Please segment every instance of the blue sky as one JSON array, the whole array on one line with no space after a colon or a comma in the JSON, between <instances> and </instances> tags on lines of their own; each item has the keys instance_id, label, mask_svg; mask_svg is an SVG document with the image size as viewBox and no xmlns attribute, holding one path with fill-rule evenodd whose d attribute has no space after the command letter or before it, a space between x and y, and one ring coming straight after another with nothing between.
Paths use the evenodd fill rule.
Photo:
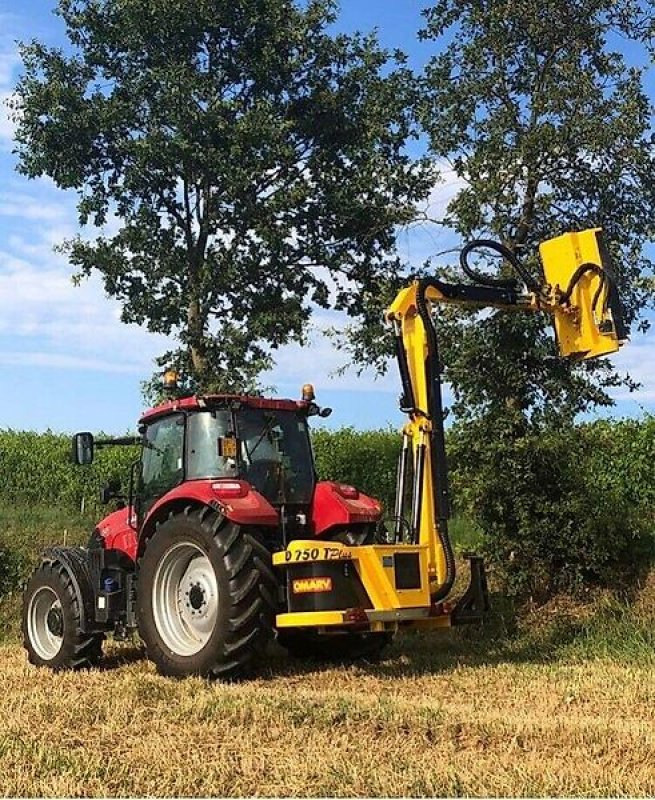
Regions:
<instances>
[{"instance_id":1,"label":"blue sky","mask_svg":"<svg viewBox=\"0 0 655 800\"><path fill-rule=\"evenodd\" d=\"M132 429L142 407L140 383L152 373L152 359L167 347L164 339L120 322L118 304L106 297L96 277L74 288L66 259L52 251L54 246L77 231L74 195L62 193L48 180L28 181L17 174L11 150L12 126L3 107L0 111L0 365L0 428L69 431L84 429L123 432ZM282 396L297 396L302 383L309 381L317 386L319 401L334 408L330 426L352 425L361 428L403 424L397 408L398 382L394 371L378 381L372 374L334 376L344 359L321 334L321 328L342 321L330 314L317 316L309 347L288 346L278 353L276 368L263 379ZM424 66L434 45L416 41L424 0L344 0L338 28L347 31L377 27L382 44L403 49L416 69ZM20 70L15 41L35 37L53 45L64 42L61 21L52 15L55 0L0 0L0 102L9 96ZM644 388L632 396L617 395L616 415L635 414L655 409L655 340L649 335L637 335L617 358L617 364L642 382ZM408 262L417 264L450 244L434 230L419 228L401 234L400 251ZM446 203L458 186L447 173L429 201L433 211Z\"/></svg>"}]
</instances>

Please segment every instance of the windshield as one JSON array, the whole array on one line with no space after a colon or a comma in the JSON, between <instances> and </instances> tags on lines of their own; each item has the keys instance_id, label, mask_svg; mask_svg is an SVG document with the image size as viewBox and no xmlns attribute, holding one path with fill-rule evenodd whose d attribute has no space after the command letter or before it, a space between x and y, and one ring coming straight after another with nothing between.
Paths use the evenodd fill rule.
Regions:
<instances>
[{"instance_id":1,"label":"windshield","mask_svg":"<svg viewBox=\"0 0 655 800\"><path fill-rule=\"evenodd\" d=\"M208 411L190 415L187 424L187 478L191 479L211 477L238 477L238 468L236 454L236 447L232 453L222 445L226 437L234 436L231 413L225 410L210 412Z\"/></svg>"},{"instance_id":2,"label":"windshield","mask_svg":"<svg viewBox=\"0 0 655 800\"><path fill-rule=\"evenodd\" d=\"M244 479L248 481L271 502L308 504L311 500L314 482L313 463L306 420L294 411L281 411L243 407L237 413L239 445Z\"/></svg>"}]
</instances>

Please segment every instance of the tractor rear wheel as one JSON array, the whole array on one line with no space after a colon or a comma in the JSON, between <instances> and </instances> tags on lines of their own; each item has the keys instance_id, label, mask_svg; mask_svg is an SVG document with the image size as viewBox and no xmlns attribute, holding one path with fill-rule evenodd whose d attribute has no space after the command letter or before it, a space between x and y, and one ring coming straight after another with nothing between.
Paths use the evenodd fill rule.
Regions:
<instances>
[{"instance_id":1,"label":"tractor rear wheel","mask_svg":"<svg viewBox=\"0 0 655 800\"><path fill-rule=\"evenodd\" d=\"M374 661L379 659L384 649L392 640L394 634L385 632L377 633L353 633L323 634L286 630L279 630L278 635L278 643L286 649L291 657L299 659L310 659L335 662Z\"/></svg>"},{"instance_id":2,"label":"tractor rear wheel","mask_svg":"<svg viewBox=\"0 0 655 800\"><path fill-rule=\"evenodd\" d=\"M88 634L81 631L83 610L80 606L71 577L64 565L56 561L45 560L35 569L26 588L23 601L22 629L24 646L27 651L29 662L37 666L46 666L55 670L76 669L93 666L99 661L102 655L102 642L104 638L102 633Z\"/></svg>"},{"instance_id":3,"label":"tractor rear wheel","mask_svg":"<svg viewBox=\"0 0 655 800\"><path fill-rule=\"evenodd\" d=\"M236 525L207 507L199 508L187 507L183 512L172 513L148 542L140 565L137 604L139 632L146 645L148 657L155 663L160 674L175 676L197 675L230 679L242 676L263 656L267 642L272 635L277 595L277 582L271 567L271 556L255 530Z\"/></svg>"}]
</instances>

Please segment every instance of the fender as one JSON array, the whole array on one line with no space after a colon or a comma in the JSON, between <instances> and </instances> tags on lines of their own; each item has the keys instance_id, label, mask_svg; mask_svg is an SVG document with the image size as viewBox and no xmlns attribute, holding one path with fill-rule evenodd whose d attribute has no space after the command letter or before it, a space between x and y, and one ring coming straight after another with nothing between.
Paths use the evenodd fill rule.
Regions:
<instances>
[{"instance_id":1,"label":"fender","mask_svg":"<svg viewBox=\"0 0 655 800\"><path fill-rule=\"evenodd\" d=\"M314 536L320 536L333 527L338 527L377 522L382 516L381 504L377 500L361 493L352 486L330 481L321 481L316 485L309 518L310 528Z\"/></svg>"},{"instance_id":2,"label":"fender","mask_svg":"<svg viewBox=\"0 0 655 800\"><path fill-rule=\"evenodd\" d=\"M138 537L136 529L136 518L132 507L125 507L110 514L99 522L92 536L97 542L98 538L104 550L117 550L125 554L132 562L136 561L137 553Z\"/></svg>"},{"instance_id":3,"label":"fender","mask_svg":"<svg viewBox=\"0 0 655 800\"><path fill-rule=\"evenodd\" d=\"M88 552L84 547L72 547L54 546L46 549L42 555L43 562L57 563L64 567L71 581L81 611L80 628L84 633L105 629L95 624L95 596L89 569Z\"/></svg>"},{"instance_id":4,"label":"fender","mask_svg":"<svg viewBox=\"0 0 655 800\"><path fill-rule=\"evenodd\" d=\"M208 506L222 514L231 521L241 525L266 526L277 526L279 522L279 515L275 508L258 492L251 487L246 481L229 479L200 479L182 483L167 493L151 507L141 529L138 544L138 555L142 553L145 542L153 533L157 523L167 518L170 511L177 511L189 504L199 504ZM229 486L239 487L233 496L224 491Z\"/></svg>"}]
</instances>

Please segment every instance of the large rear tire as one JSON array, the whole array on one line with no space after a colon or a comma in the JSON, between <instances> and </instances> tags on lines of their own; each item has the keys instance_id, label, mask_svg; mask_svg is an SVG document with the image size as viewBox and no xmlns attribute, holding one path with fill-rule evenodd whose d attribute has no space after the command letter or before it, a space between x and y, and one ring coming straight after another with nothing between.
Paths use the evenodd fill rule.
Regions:
<instances>
[{"instance_id":1,"label":"large rear tire","mask_svg":"<svg viewBox=\"0 0 655 800\"><path fill-rule=\"evenodd\" d=\"M102 643L104 636L100 633L89 634L82 631L82 610L70 574L63 564L55 560L44 560L34 571L24 592L22 620L23 641L30 663L56 670L87 668L95 665L102 656Z\"/></svg>"},{"instance_id":2,"label":"large rear tire","mask_svg":"<svg viewBox=\"0 0 655 800\"><path fill-rule=\"evenodd\" d=\"M385 632L377 633L356 633L322 634L303 631L281 630L278 633L278 643L286 649L292 658L348 663L348 662L365 661L373 662L379 660L385 647L392 641L393 634Z\"/></svg>"},{"instance_id":3,"label":"large rear tire","mask_svg":"<svg viewBox=\"0 0 655 800\"><path fill-rule=\"evenodd\" d=\"M208 507L198 508L187 507L183 512L171 514L148 542L140 564L137 603L139 633L145 643L148 656L155 664L160 674L179 677L193 675L231 679L243 676L261 659L272 633L277 603L277 582L271 567L271 556L255 530L234 524Z\"/></svg>"}]
</instances>

